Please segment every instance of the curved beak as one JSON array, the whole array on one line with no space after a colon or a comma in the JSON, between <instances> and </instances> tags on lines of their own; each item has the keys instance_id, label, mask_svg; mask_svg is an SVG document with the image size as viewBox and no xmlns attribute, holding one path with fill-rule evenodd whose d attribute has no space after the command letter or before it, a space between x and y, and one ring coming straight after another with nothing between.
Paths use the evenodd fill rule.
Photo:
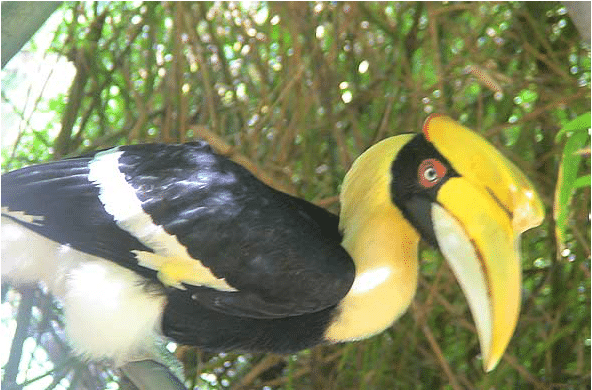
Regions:
<instances>
[{"instance_id":1,"label":"curved beak","mask_svg":"<svg viewBox=\"0 0 592 390\"><path fill-rule=\"evenodd\" d=\"M489 372L496 366L503 354L515 329L520 308L521 272L519 237L525 230L539 225L544 217L544 208L533 187L524 174L491 145L477 134L446 117L433 115L429 117L424 125L424 135L442 153L461 176L451 178L442 185L431 211L434 230L439 247L454 272L467 299L477 330L483 358L484 369Z\"/></svg>"}]
</instances>

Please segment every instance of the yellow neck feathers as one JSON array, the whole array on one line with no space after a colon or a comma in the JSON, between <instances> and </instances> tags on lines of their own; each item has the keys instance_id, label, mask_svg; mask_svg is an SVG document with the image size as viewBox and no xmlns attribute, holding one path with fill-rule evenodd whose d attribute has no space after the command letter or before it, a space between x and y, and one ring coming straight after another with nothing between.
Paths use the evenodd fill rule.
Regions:
<instances>
[{"instance_id":1,"label":"yellow neck feathers","mask_svg":"<svg viewBox=\"0 0 592 390\"><path fill-rule=\"evenodd\" d=\"M383 213L386 209L393 208L390 193L390 185L391 177L390 168L399 150L415 135L407 134L389 138L375 144L358 157L346 175L343 182L340 197L341 208L340 217L340 229L346 238L350 236L356 236L356 231L367 222L375 217L375 213Z\"/></svg>"},{"instance_id":2,"label":"yellow neck feathers","mask_svg":"<svg viewBox=\"0 0 592 390\"><path fill-rule=\"evenodd\" d=\"M351 289L340 304L339 313L326 333L328 340L339 341L360 339L380 332L393 323L408 307L415 293L417 282L417 247L420 237L391 201L390 190L391 175L390 168L400 148L411 139L414 135L402 135L387 139L371 147L357 159L345 177L340 197L341 203L340 226L344 236L342 244L354 261L356 269L356 276Z\"/></svg>"}]
</instances>

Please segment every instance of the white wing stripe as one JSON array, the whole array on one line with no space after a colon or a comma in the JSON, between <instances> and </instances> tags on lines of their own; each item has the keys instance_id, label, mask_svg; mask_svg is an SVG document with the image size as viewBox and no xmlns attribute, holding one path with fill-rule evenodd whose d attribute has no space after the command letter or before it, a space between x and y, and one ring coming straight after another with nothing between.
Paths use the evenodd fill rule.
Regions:
<instances>
[{"instance_id":1,"label":"white wing stripe","mask_svg":"<svg viewBox=\"0 0 592 390\"><path fill-rule=\"evenodd\" d=\"M113 216L118 226L135 237L143 244L155 251L157 258L161 258L162 262L155 261L155 256L150 256L151 261L142 261L144 256L137 256L141 266L156 270L160 270L163 265L171 261L182 263L186 265L190 261L195 272L180 279L180 281L196 284L195 276L199 274L199 284L227 291L237 291L233 287L229 286L224 279L215 277L208 268L202 265L200 261L191 257L184 246L180 244L176 237L167 233L161 226L155 224L152 219L142 208L142 203L137 196L134 188L126 181L125 176L119 169L119 158L124 152L117 147L97 154L89 164L89 172L88 179L99 186L100 191L99 198L108 213Z\"/></svg>"}]
</instances>

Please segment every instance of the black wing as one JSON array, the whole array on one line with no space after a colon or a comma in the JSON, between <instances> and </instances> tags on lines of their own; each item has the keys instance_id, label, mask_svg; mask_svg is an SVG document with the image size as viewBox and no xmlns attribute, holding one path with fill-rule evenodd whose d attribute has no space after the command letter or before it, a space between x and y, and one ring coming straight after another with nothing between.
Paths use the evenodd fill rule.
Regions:
<instances>
[{"instance_id":1,"label":"black wing","mask_svg":"<svg viewBox=\"0 0 592 390\"><path fill-rule=\"evenodd\" d=\"M201 304L226 314L258 318L277 318L319 311L338 303L350 288L354 275L353 261L341 246L337 217L321 208L268 187L239 165L214 153L206 144L194 143L182 145L165 145L159 144L124 146L90 156L31 167L6 174L2 179L2 205L12 211L19 211L44 218L33 222L20 222L55 241L68 244L82 251L103 257L152 278L157 277L166 284L179 288Z\"/></svg>"},{"instance_id":2,"label":"black wing","mask_svg":"<svg viewBox=\"0 0 592 390\"><path fill-rule=\"evenodd\" d=\"M133 251L152 251L127 232L118 228L112 216L106 212L104 206L99 199L99 188L88 180L90 156L31 166L7 173L2 175L1 190L2 216L21 224L31 230L59 243L69 245L81 251L117 262L147 277L153 277L155 272L139 266Z\"/></svg>"}]
</instances>

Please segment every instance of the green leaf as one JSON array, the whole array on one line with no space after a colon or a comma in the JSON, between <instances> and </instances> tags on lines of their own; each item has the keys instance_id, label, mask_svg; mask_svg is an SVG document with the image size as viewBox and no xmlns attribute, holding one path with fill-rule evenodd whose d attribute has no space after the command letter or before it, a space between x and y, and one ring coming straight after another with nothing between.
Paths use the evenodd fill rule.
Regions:
<instances>
[{"instance_id":1,"label":"green leaf","mask_svg":"<svg viewBox=\"0 0 592 390\"><path fill-rule=\"evenodd\" d=\"M579 116L573 120L564 125L562 129L557 133L555 141L559 143L561 139L565 134L573 132L585 132L592 127L591 124L591 113L589 112Z\"/></svg>"},{"instance_id":2,"label":"green leaf","mask_svg":"<svg viewBox=\"0 0 592 390\"><path fill-rule=\"evenodd\" d=\"M586 113L569 122L561 129L555 140L560 140L562 134L567 134L571 133L565 144L560 164L555 194L554 209L554 215L556 226L556 237L559 248L558 253L563 250L566 238L565 233L567 228L570 211L571 200L576 189L590 184L590 175L578 178L578 172L582 157L577 151L581 149L589 140L589 136L587 131L590 126L590 113Z\"/></svg>"},{"instance_id":3,"label":"green leaf","mask_svg":"<svg viewBox=\"0 0 592 390\"><path fill-rule=\"evenodd\" d=\"M591 186L591 175L584 175L586 176L582 176L575 180L574 185L574 189L577 189Z\"/></svg>"}]
</instances>

